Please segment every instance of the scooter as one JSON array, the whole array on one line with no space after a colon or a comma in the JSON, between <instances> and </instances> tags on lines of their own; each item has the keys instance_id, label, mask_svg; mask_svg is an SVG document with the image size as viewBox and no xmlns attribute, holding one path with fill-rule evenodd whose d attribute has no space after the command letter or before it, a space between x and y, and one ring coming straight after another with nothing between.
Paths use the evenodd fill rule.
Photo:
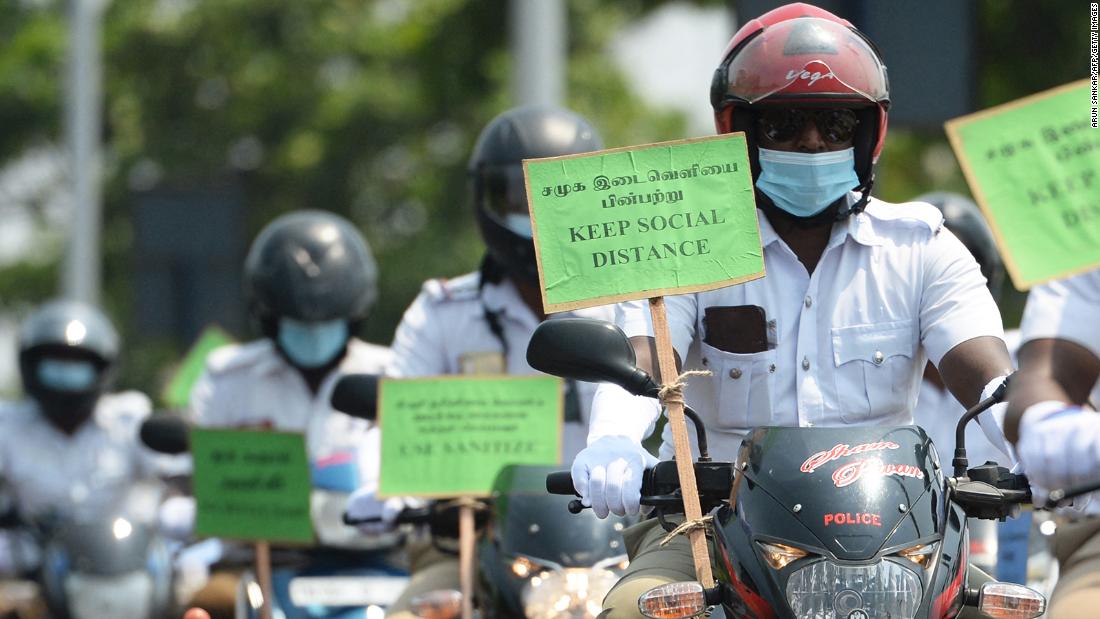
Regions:
<instances>
[{"instance_id":1,"label":"scooter","mask_svg":"<svg viewBox=\"0 0 1100 619\"><path fill-rule=\"evenodd\" d=\"M391 556L403 541L400 535L382 535L367 539L341 522L350 489L340 482L342 475L333 469L354 464L335 459L331 462L312 462L311 514L319 545L307 548L272 548L272 615L282 619L381 619L386 609L404 589L408 581L407 572L392 561ZM141 427L140 437L145 445L161 453L176 454L189 452L189 425L182 419L174 415L160 414L148 418ZM258 619L263 599L262 590L253 571L243 572L238 588L235 615L240 619ZM247 565L250 557L233 557L226 562Z\"/></svg>"},{"instance_id":2,"label":"scooter","mask_svg":"<svg viewBox=\"0 0 1100 619\"><path fill-rule=\"evenodd\" d=\"M493 489L478 518L477 576L474 605L480 618L575 619L597 617L603 598L628 564L621 531L636 519L614 517L601 520L589 512L577 518L563 517L570 499L545 493L545 478L555 467L512 465L503 468L495 478ZM397 524L426 525L437 548L453 552L457 535L457 512L442 501L426 507L404 510L396 519ZM374 416L378 376L368 375L346 375L335 386L332 403L335 409L372 420ZM462 598L459 590L435 590L411 601L413 612L419 616L450 619L461 615ZM372 521L347 519L349 525Z\"/></svg>"},{"instance_id":3,"label":"scooter","mask_svg":"<svg viewBox=\"0 0 1100 619\"><path fill-rule=\"evenodd\" d=\"M1045 611L1045 597L1021 585L991 582L974 589L968 580L968 516L986 519L1006 518L1031 498L1026 479L992 463L968 470L963 439L957 436L953 476L945 477L931 441L918 426L822 428L759 427L745 439L735 462L710 462L703 425L689 409L698 437L700 456L694 465L702 508L713 516L707 525L717 583L682 582L656 587L642 596L638 606L647 617L670 619L693 617L717 605L727 617L820 619L955 618L965 605L999 618L1031 619ZM528 364L547 373L579 380L614 382L635 395L655 397L659 387L635 363L634 350L623 332L610 323L580 319L564 319L542 323L529 342ZM674 527L667 516L683 513L683 501L675 462L662 462L645 473L641 497L668 531ZM575 495L568 471L547 476L547 488L551 493ZM960 422L958 436L967 423L1003 396L1002 392L972 408ZM584 508L575 501L571 512Z\"/></svg>"}]
</instances>

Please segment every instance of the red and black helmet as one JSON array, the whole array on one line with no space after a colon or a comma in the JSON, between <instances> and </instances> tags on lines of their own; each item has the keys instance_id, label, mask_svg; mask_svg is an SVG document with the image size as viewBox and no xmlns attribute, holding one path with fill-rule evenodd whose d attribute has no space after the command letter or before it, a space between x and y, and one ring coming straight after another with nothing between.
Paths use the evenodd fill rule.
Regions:
<instances>
[{"instance_id":1,"label":"red and black helmet","mask_svg":"<svg viewBox=\"0 0 1100 619\"><path fill-rule=\"evenodd\" d=\"M875 46L849 22L823 9L802 3L793 3L772 10L742 26L730 42L714 75L711 88L711 101L718 133L745 131L751 145L755 143L754 112L769 106L798 107L846 107L855 110L859 121L854 140L856 171L862 183L867 184L883 146L887 130L887 113L890 101L886 68ZM759 173L754 148L750 148L755 176Z\"/></svg>"}]
</instances>

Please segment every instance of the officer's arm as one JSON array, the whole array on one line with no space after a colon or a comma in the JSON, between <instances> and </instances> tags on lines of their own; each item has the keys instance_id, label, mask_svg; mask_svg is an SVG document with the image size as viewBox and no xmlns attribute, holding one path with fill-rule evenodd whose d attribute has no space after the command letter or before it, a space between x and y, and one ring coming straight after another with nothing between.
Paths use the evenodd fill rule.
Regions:
<instances>
[{"instance_id":1,"label":"officer's arm","mask_svg":"<svg viewBox=\"0 0 1100 619\"><path fill-rule=\"evenodd\" d=\"M1012 362L1004 341L1000 338L992 336L979 336L963 342L955 346L944 355L938 368L945 384L955 397L964 407L969 408L978 402L984 386L994 379L1012 373Z\"/></svg>"},{"instance_id":2,"label":"officer's arm","mask_svg":"<svg viewBox=\"0 0 1100 619\"><path fill-rule=\"evenodd\" d=\"M1069 340L1054 338L1044 338L1027 342L1019 352L1021 370L1013 379L1010 389L1005 431L1007 437L1014 443L1018 441L1020 420L1024 412L1034 404L1045 401L1060 401L1073 404L1082 405L1087 402L1090 392L1100 376L1100 359L1088 349Z\"/></svg>"}]
</instances>

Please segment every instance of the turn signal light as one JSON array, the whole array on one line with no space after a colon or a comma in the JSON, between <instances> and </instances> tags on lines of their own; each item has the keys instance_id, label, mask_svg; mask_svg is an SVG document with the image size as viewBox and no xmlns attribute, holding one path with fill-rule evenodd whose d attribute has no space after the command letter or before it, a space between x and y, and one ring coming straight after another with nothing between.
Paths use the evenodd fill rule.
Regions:
<instances>
[{"instance_id":1,"label":"turn signal light","mask_svg":"<svg viewBox=\"0 0 1100 619\"><path fill-rule=\"evenodd\" d=\"M792 562L803 557L807 556L807 552L798 548L782 544L778 544L758 542L759 545L764 552L764 557L775 570L780 570Z\"/></svg>"},{"instance_id":2,"label":"turn signal light","mask_svg":"<svg viewBox=\"0 0 1100 619\"><path fill-rule=\"evenodd\" d=\"M990 582L981 586L979 597L979 610L987 616L996 619L1033 619L1042 615L1046 608L1046 600L1043 595L1025 586L1010 583Z\"/></svg>"},{"instance_id":3,"label":"turn signal light","mask_svg":"<svg viewBox=\"0 0 1100 619\"><path fill-rule=\"evenodd\" d=\"M915 546L904 549L897 553L897 555L914 563L924 569L928 569L932 566L932 562L936 551L936 543Z\"/></svg>"},{"instance_id":4,"label":"turn signal light","mask_svg":"<svg viewBox=\"0 0 1100 619\"><path fill-rule=\"evenodd\" d=\"M460 591L453 590L436 590L414 597L410 602L412 612L421 619L456 619L462 615L462 603L463 597Z\"/></svg>"},{"instance_id":5,"label":"turn signal light","mask_svg":"<svg viewBox=\"0 0 1100 619\"><path fill-rule=\"evenodd\" d=\"M705 592L703 586L697 582L678 582L660 586L648 591L639 598L639 609L642 614L652 619L686 619L703 613L706 608Z\"/></svg>"}]
</instances>

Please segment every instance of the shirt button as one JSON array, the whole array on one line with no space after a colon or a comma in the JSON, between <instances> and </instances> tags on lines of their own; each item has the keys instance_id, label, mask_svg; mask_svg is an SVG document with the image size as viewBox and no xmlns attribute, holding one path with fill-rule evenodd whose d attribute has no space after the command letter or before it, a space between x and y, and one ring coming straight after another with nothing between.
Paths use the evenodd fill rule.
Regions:
<instances>
[{"instance_id":1,"label":"shirt button","mask_svg":"<svg viewBox=\"0 0 1100 619\"><path fill-rule=\"evenodd\" d=\"M776 370L776 365L774 364L770 364L769 367L769 371L770 373L774 373Z\"/></svg>"},{"instance_id":2,"label":"shirt button","mask_svg":"<svg viewBox=\"0 0 1100 619\"><path fill-rule=\"evenodd\" d=\"M801 364L803 369L805 370L809 370L810 368L810 361L808 357L804 357Z\"/></svg>"},{"instance_id":3,"label":"shirt button","mask_svg":"<svg viewBox=\"0 0 1100 619\"><path fill-rule=\"evenodd\" d=\"M880 365L884 362L885 358L884 354L880 351L875 351L873 355L873 361L875 365Z\"/></svg>"},{"instance_id":4,"label":"shirt button","mask_svg":"<svg viewBox=\"0 0 1100 619\"><path fill-rule=\"evenodd\" d=\"M809 295L805 297L805 302L804 300L805 306L806 308L810 308L812 305L812 299Z\"/></svg>"},{"instance_id":5,"label":"shirt button","mask_svg":"<svg viewBox=\"0 0 1100 619\"><path fill-rule=\"evenodd\" d=\"M739 379L742 375L742 371L738 368L734 368L729 371L729 377L733 379Z\"/></svg>"}]
</instances>

